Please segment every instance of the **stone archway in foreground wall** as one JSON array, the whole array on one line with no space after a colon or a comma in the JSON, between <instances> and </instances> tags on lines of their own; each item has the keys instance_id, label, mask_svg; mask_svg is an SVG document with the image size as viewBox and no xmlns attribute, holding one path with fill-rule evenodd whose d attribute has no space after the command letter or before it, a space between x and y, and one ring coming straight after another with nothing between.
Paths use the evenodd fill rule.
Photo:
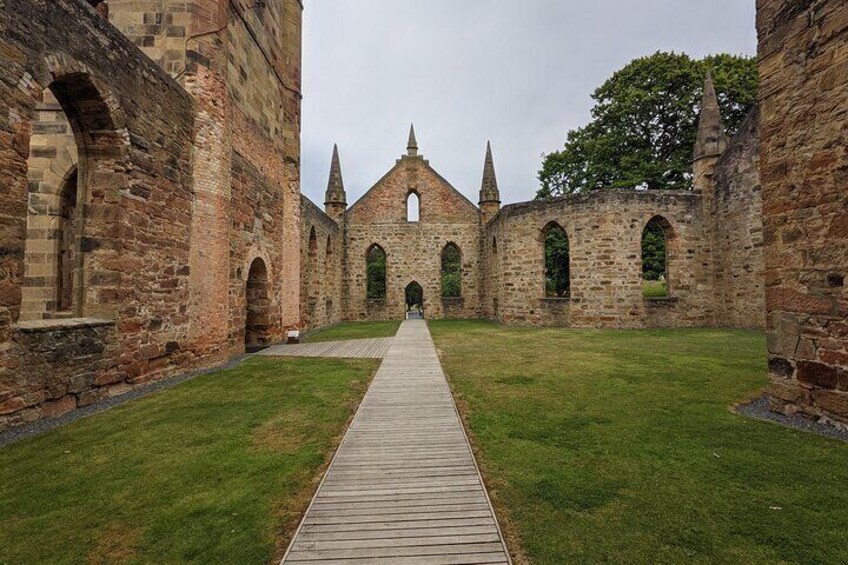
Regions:
<instances>
[{"instance_id":1,"label":"stone archway in foreground wall","mask_svg":"<svg viewBox=\"0 0 848 565\"><path fill-rule=\"evenodd\" d=\"M269 333L272 324L271 315L271 298L270 283L266 264L262 258L256 258L251 264L246 283L245 303L246 307L245 330L245 347L248 352L254 351L270 345Z\"/></svg>"}]
</instances>

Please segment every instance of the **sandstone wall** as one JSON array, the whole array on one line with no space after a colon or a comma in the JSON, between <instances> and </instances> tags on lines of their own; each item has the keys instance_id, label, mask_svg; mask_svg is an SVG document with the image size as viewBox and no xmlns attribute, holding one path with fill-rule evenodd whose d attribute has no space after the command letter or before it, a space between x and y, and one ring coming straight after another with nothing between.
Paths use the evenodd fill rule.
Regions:
<instances>
[{"instance_id":1,"label":"sandstone wall","mask_svg":"<svg viewBox=\"0 0 848 565\"><path fill-rule=\"evenodd\" d=\"M848 423L848 288L845 283L848 266L848 56L848 3L836 0L758 0L761 130L761 173L763 196L766 298L768 311L769 374L774 407L788 412L799 411Z\"/></svg>"},{"instance_id":2,"label":"sandstone wall","mask_svg":"<svg viewBox=\"0 0 848 565\"><path fill-rule=\"evenodd\" d=\"M348 210L345 219L345 248L346 256L344 277L345 319L402 319L405 315L405 289L411 282L418 282L424 290L424 315L431 320L445 317L478 318L483 314L480 307L480 223L477 208L431 168L422 157L405 157L361 199ZM461 299L443 300L441 288L441 252L449 242L459 246L462 258ZM371 301L367 300L366 254L373 244L380 245L387 255L387 291L385 300ZM420 196L420 216L417 222L407 222L407 196L413 191Z\"/></svg>"},{"instance_id":3,"label":"sandstone wall","mask_svg":"<svg viewBox=\"0 0 848 565\"><path fill-rule=\"evenodd\" d=\"M301 266L301 313L303 329L309 330L338 323L342 320L342 268L344 252L343 229L306 197L302 197Z\"/></svg>"},{"instance_id":4,"label":"sandstone wall","mask_svg":"<svg viewBox=\"0 0 848 565\"><path fill-rule=\"evenodd\" d=\"M83 0L9 0L0 14L0 49L4 62L0 84L0 329L0 429L77 407L175 373L216 364L245 350L247 325L262 344L281 339L286 329L300 326L300 57L302 4L297 0L272 0L252 7L223 0L111 0L111 26ZM79 298L72 313L54 311L57 197L53 170L69 136L57 130L61 117L42 92L52 81L61 92L56 95L78 130L80 190L85 199L84 228L79 237ZM250 266L262 262L262 289L248 288ZM39 136L31 153L29 143L34 121ZM27 321L18 323L25 297Z\"/></svg>"},{"instance_id":5,"label":"sandstone wall","mask_svg":"<svg viewBox=\"0 0 848 565\"><path fill-rule=\"evenodd\" d=\"M190 364L188 331L189 257L192 210L190 155L193 121L192 102L182 89L83 2L78 0L31 1L9 0L0 14L0 50L3 54L0 85L0 272L0 337L0 429L89 402L118 391L121 383L131 386L171 373ZM32 124L45 87L51 86L79 130L80 172L86 215L81 239L83 292L76 310L77 319L98 318L106 324L93 326L67 321L26 322L12 327L19 317L22 288L42 282L23 278L25 263L44 260L41 239L27 237L28 216L51 213L51 203L34 194L28 196L27 162Z\"/></svg>"},{"instance_id":6,"label":"sandstone wall","mask_svg":"<svg viewBox=\"0 0 848 565\"><path fill-rule=\"evenodd\" d=\"M206 266L192 281L193 331L198 351L218 357L237 353L245 325L245 283L251 261L262 256L270 272L273 309L268 339L280 338L286 329L299 327L300 131L301 2L297 0L268 0L261 2L214 0L112 0L109 19L137 45L182 82L198 103L198 127L195 139L196 187L198 220L193 235L193 264ZM270 200L256 195L270 191L275 193ZM272 201L274 206L247 210L256 203L265 206Z\"/></svg>"},{"instance_id":7,"label":"sandstone wall","mask_svg":"<svg viewBox=\"0 0 848 565\"><path fill-rule=\"evenodd\" d=\"M761 329L765 327L765 300L761 186L759 180L759 112L755 109L744 123L717 164L714 177L716 186L712 204L710 228L714 235L713 251L716 324L720 326Z\"/></svg>"},{"instance_id":8,"label":"sandstone wall","mask_svg":"<svg viewBox=\"0 0 848 565\"><path fill-rule=\"evenodd\" d=\"M604 190L554 199L506 206L485 229L486 285L485 314L505 324L584 327L661 327L710 325L713 317L709 248L702 223L700 195L690 192L647 192ZM668 262L670 297L665 299L644 299L641 272L641 236L647 223L658 214L670 222L673 232L669 242ZM543 228L554 221L565 230L570 242L571 298L545 298Z\"/></svg>"}]
</instances>

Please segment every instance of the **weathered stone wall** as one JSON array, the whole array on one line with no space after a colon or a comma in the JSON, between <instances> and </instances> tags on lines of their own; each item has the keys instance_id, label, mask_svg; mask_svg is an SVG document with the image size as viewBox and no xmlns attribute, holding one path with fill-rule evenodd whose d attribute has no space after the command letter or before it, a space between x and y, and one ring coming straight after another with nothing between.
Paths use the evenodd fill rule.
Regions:
<instances>
[{"instance_id":1,"label":"weathered stone wall","mask_svg":"<svg viewBox=\"0 0 848 565\"><path fill-rule=\"evenodd\" d=\"M755 109L748 117L716 165L715 174L715 193L712 199L711 222L710 228L714 236L713 251L716 324L720 326L762 329L765 325L765 301L761 187L759 180L759 112Z\"/></svg>"},{"instance_id":2,"label":"weathered stone wall","mask_svg":"<svg viewBox=\"0 0 848 565\"><path fill-rule=\"evenodd\" d=\"M106 397L125 393L133 387L126 381L120 367L120 353L119 340L114 323L97 320L76 319L60 322L25 322L13 329L6 344L9 361L7 368L12 381L6 380L5 389L0 392L0 430L46 417L58 416L79 407L84 407Z\"/></svg>"},{"instance_id":3,"label":"weathered stone wall","mask_svg":"<svg viewBox=\"0 0 848 565\"><path fill-rule=\"evenodd\" d=\"M85 392L88 386L108 387L121 383L131 386L169 374L190 363L183 348L188 348L188 263L192 209L190 154L193 120L192 102L185 92L85 3L79 0L40 2L9 0L0 16L0 52L4 53L0 89L0 220L2 227L3 302L0 306L4 340L0 348L0 397L8 397L4 406L19 406L29 419L54 410L44 403L60 399L58 390L71 381L63 406L88 402L99 393ZM71 321L45 321L38 331L28 332L27 325L9 328L19 317L22 289L44 282L22 278L24 260L36 262L44 252L39 235L26 232L28 214L50 214L51 201L41 201L37 191L28 196L27 161L30 154L29 142L37 107L49 86L73 121L77 131L82 202L85 210L81 239L83 290L75 314L80 318L106 319L106 329L79 328ZM2 427L18 421L7 414Z\"/></svg>"},{"instance_id":4,"label":"weathered stone wall","mask_svg":"<svg viewBox=\"0 0 848 565\"><path fill-rule=\"evenodd\" d=\"M789 413L795 411L848 423L848 288L845 281L848 273L848 81L848 4L838 0L758 0L759 59L760 63L761 161L765 254L765 272L772 406Z\"/></svg>"},{"instance_id":5,"label":"weathered stone wall","mask_svg":"<svg viewBox=\"0 0 848 565\"><path fill-rule=\"evenodd\" d=\"M9 0L0 14L0 52L3 58L0 115L0 428L70 409L180 371L211 365L245 350L247 324L263 343L282 339L285 330L300 326L300 83L301 3L297 0L272 0L253 7L221 0L111 0L111 20L121 32L100 17L85 0ZM71 312L55 312L57 224L56 167L67 132L47 132L61 115L42 94L50 82L77 132L80 192L85 203L84 226L79 238L79 301ZM56 318L13 325L21 316L22 297L29 297L27 318ZM261 289L247 279L250 267L262 262ZM34 151L29 152L33 123L51 137L35 138ZM182 82L184 89L157 66L156 62ZM136 45L155 58L156 64L136 49Z\"/></svg>"},{"instance_id":6,"label":"weathered stone wall","mask_svg":"<svg viewBox=\"0 0 848 565\"><path fill-rule=\"evenodd\" d=\"M480 222L477 208L431 168L423 158L406 156L361 199L348 210L345 219L345 318L350 319L402 319L405 315L405 288L415 280L423 287L425 316L432 319L445 317L478 318L483 314L480 308ZM448 242L457 245L462 255L462 298L443 301L441 287L441 253ZM366 253L376 243L387 253L387 293L385 301L368 301L367 296ZM417 222L407 222L407 198L411 191L420 195L420 216Z\"/></svg>"},{"instance_id":7,"label":"weathered stone wall","mask_svg":"<svg viewBox=\"0 0 848 565\"><path fill-rule=\"evenodd\" d=\"M484 253L487 259L486 314L505 324L584 327L647 327L706 326L712 324L713 314L708 249L702 221L700 196L691 192L648 192L604 190L547 200L506 206L486 228ZM671 225L668 262L670 297L663 299L644 299L641 262L641 237L646 224L655 216L663 216ZM543 229L553 221L565 230L570 242L571 298L545 298L545 289Z\"/></svg>"},{"instance_id":8,"label":"weathered stone wall","mask_svg":"<svg viewBox=\"0 0 848 565\"><path fill-rule=\"evenodd\" d=\"M301 264L301 313L303 329L308 331L317 328L338 323L342 320L342 266L344 253L342 228L315 205L305 197L302 197Z\"/></svg>"},{"instance_id":9,"label":"weathered stone wall","mask_svg":"<svg viewBox=\"0 0 848 565\"><path fill-rule=\"evenodd\" d=\"M113 0L109 19L156 61L183 82L198 104L198 130L195 140L197 220L192 238L193 264L206 266L192 279L193 334L198 350L207 355L237 354L245 323L245 284L249 266L256 257L263 257L271 276L271 303L274 309L267 339L281 337L286 329L299 327L300 234L300 128L301 2L297 0L267 0L262 3L219 0L159 0L143 2L136 0ZM256 196L271 191L272 197ZM230 344L223 352L222 343Z\"/></svg>"}]
</instances>

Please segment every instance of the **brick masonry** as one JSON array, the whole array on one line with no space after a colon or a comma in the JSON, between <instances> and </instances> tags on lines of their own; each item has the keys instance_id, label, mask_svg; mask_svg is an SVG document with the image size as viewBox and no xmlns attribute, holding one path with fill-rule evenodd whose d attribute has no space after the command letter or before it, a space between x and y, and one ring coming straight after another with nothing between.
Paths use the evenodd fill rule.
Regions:
<instances>
[{"instance_id":1,"label":"brick masonry","mask_svg":"<svg viewBox=\"0 0 848 565\"><path fill-rule=\"evenodd\" d=\"M765 273L772 407L786 413L799 413L848 424L848 288L845 281L848 270L848 56L848 4L835 0L758 0L761 127L761 164L765 258Z\"/></svg>"},{"instance_id":2,"label":"brick masonry","mask_svg":"<svg viewBox=\"0 0 848 565\"><path fill-rule=\"evenodd\" d=\"M109 22L85 0L7 0L0 15L0 253L0 430L78 407L179 372L216 364L243 350L251 337L273 342L300 325L300 87L301 3L297 0L271 0L255 7L223 0L110 0ZM68 224L75 234L74 302L69 312L58 308L60 239ZM78 222L62 222L59 193L67 172L78 166ZM248 280L249 273L263 272L261 285ZM259 261L264 269L250 270Z\"/></svg>"}]
</instances>

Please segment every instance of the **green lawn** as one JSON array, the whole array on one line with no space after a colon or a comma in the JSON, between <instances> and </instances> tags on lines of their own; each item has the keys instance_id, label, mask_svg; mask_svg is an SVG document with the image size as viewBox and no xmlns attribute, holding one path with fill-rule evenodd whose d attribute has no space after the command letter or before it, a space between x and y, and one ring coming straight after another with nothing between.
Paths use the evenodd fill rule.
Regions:
<instances>
[{"instance_id":1,"label":"green lawn","mask_svg":"<svg viewBox=\"0 0 848 565\"><path fill-rule=\"evenodd\" d=\"M392 337L396 334L401 323L400 321L377 321L375 322L347 322L343 323L323 329L317 330L307 335L305 342L316 342L361 339Z\"/></svg>"},{"instance_id":2,"label":"green lawn","mask_svg":"<svg viewBox=\"0 0 848 565\"><path fill-rule=\"evenodd\" d=\"M848 445L735 415L727 407L753 395L766 385L765 338L759 332L706 330L600 331L509 329L482 322L430 322L430 326L479 455L480 462L519 563L549 564L578 563L848 563Z\"/></svg>"},{"instance_id":3,"label":"green lawn","mask_svg":"<svg viewBox=\"0 0 848 565\"><path fill-rule=\"evenodd\" d=\"M237 368L203 377L0 450L0 563L213 563L264 564L280 557L310 499L332 448L339 442L345 426L359 402L378 363L374 361L250 359Z\"/></svg>"},{"instance_id":4,"label":"green lawn","mask_svg":"<svg viewBox=\"0 0 848 565\"><path fill-rule=\"evenodd\" d=\"M667 286L665 281L653 281L645 280L643 283L643 296L647 298L664 298L668 296Z\"/></svg>"}]
</instances>

